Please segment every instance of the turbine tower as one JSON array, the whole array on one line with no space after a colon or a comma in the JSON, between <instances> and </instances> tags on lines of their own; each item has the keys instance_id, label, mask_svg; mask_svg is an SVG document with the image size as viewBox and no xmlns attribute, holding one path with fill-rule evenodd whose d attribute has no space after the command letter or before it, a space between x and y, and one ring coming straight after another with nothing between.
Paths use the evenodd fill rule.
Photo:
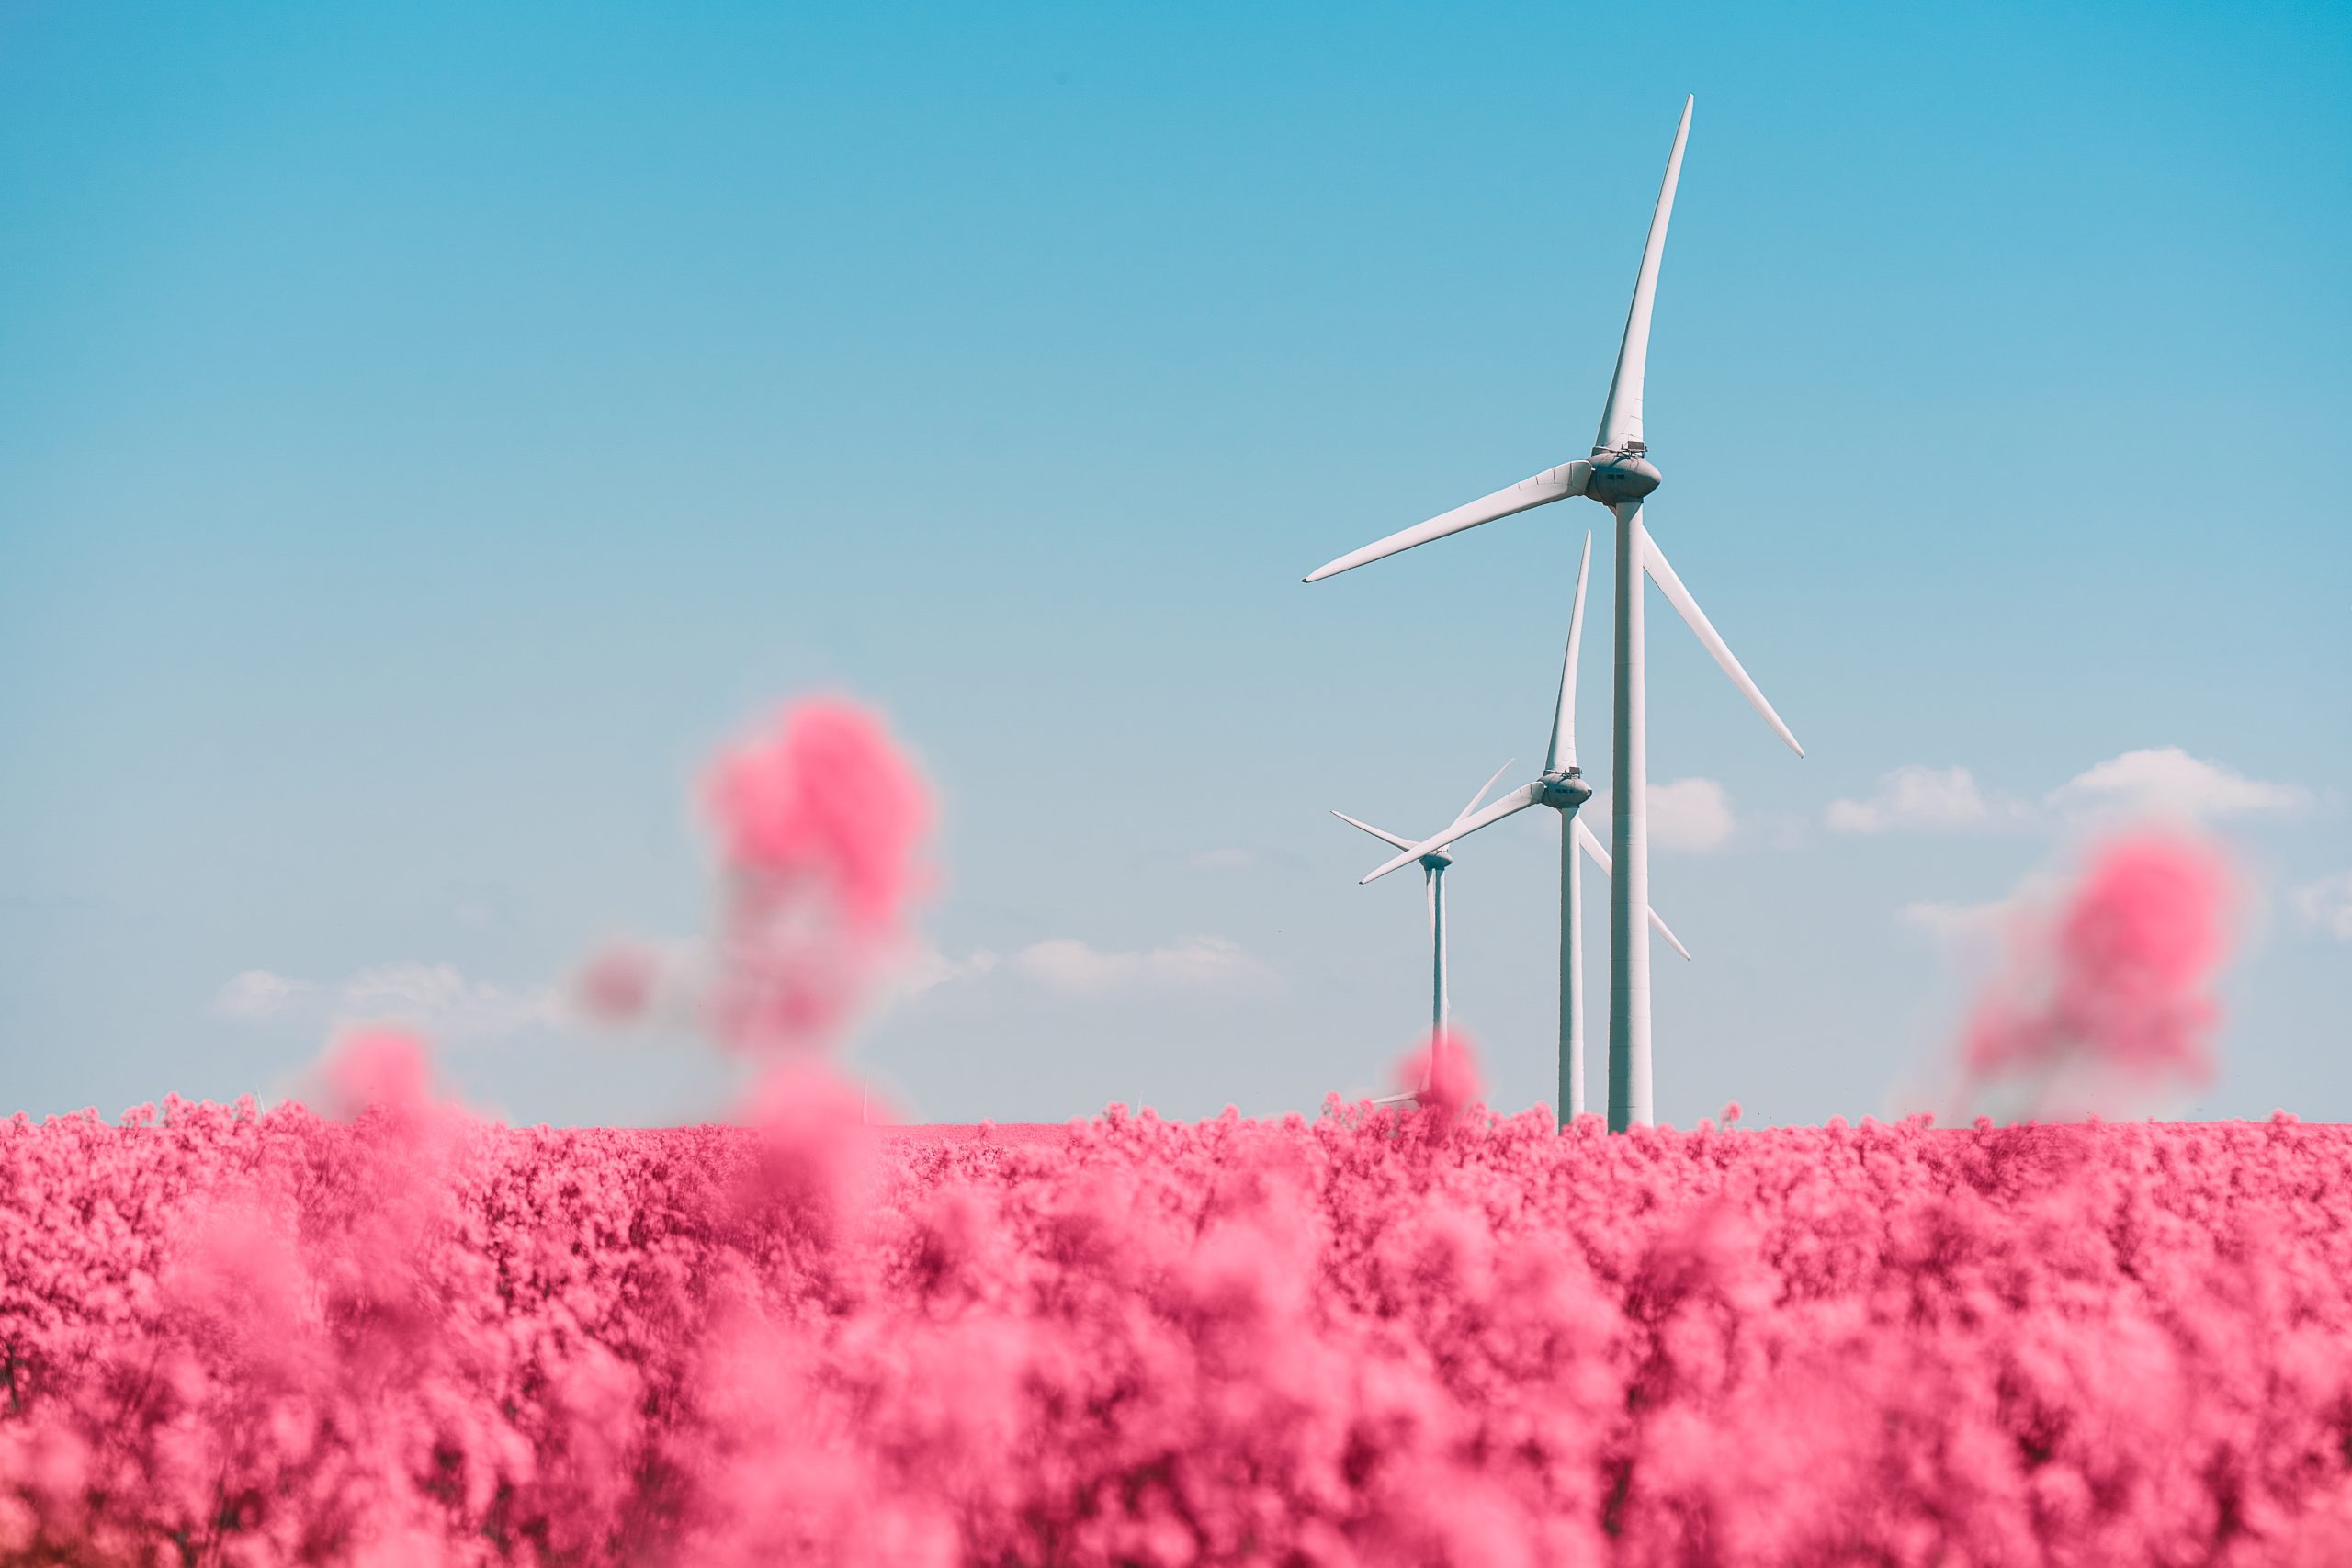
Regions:
<instances>
[{"instance_id":1,"label":"turbine tower","mask_svg":"<svg viewBox=\"0 0 2352 1568\"><path fill-rule=\"evenodd\" d=\"M1379 1097L1373 1103L1386 1104L1408 1100L1427 1090L1448 1021L1450 1008L1447 969L1443 876L1453 859L1438 847L1417 856L1424 871L1425 893L1432 951L1431 1046L1423 1062L1422 1082L1413 1093ZM1334 809L1331 814L1351 826L1401 850L1408 847L1408 840ZM1456 828L1476 809L1487 793L1511 764L1509 761L1480 787L1453 820Z\"/></svg>"},{"instance_id":2,"label":"turbine tower","mask_svg":"<svg viewBox=\"0 0 2352 1568\"><path fill-rule=\"evenodd\" d=\"M1643 522L1644 501L1661 482L1660 471L1648 459L1643 423L1643 397L1650 325L1660 263L1694 103L1686 98L1649 229L1614 373L1590 457L1570 461L1337 558L1307 575L1310 583L1424 543L1552 502L1582 495L1611 509L1616 523L1611 842L1618 872L1611 883L1610 1124L1613 1131L1653 1121L1649 949L1635 915L1648 907L1643 576L1645 570L1726 673L1781 739L1802 758L1804 750L1724 642L1647 534Z\"/></svg>"},{"instance_id":3,"label":"turbine tower","mask_svg":"<svg viewBox=\"0 0 2352 1568\"><path fill-rule=\"evenodd\" d=\"M1539 778L1478 809L1476 797L1444 832L1418 845L1390 839L1404 852L1361 880L1367 884L1418 858L1424 865L1461 838L1532 806L1543 804L1559 810L1561 821L1561 910L1559 966L1558 1101L1564 1124L1584 1113L1585 1032L1583 1020L1582 914L1578 849L1594 860L1605 876L1611 874L1611 860L1577 812L1592 792L1583 782L1575 753L1575 698L1591 542L1589 532L1580 563L1566 652L1544 771ZM1691 955L1652 908L1647 920L1687 962Z\"/></svg>"}]
</instances>

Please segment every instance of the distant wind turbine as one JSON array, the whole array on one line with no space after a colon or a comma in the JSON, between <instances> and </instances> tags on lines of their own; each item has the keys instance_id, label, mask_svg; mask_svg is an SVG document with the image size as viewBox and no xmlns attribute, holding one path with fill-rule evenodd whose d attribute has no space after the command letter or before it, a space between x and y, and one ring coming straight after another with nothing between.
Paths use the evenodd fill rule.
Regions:
<instances>
[{"instance_id":1,"label":"distant wind turbine","mask_svg":"<svg viewBox=\"0 0 2352 1568\"><path fill-rule=\"evenodd\" d=\"M1645 717L1642 575L1645 570L1731 680L1800 758L1804 750L1709 621L1643 527L1643 502L1661 482L1660 471L1647 460L1643 424L1643 394L1651 318L1659 267L1694 103L1687 97L1653 215L1612 381L1589 460L1573 460L1337 558L1307 575L1312 582L1451 534L1556 501L1581 495L1611 508L1617 523L1612 790L1611 983L1609 1121L1612 1131L1653 1121L1649 946L1635 917L1648 907ZM1589 792L1571 767L1562 774L1562 784Z\"/></svg>"},{"instance_id":2,"label":"distant wind turbine","mask_svg":"<svg viewBox=\"0 0 2352 1568\"><path fill-rule=\"evenodd\" d=\"M1611 873L1611 860L1576 812L1593 792L1583 782L1575 751L1575 698L1591 543L1589 532L1580 564L1562 679L1543 775L1478 810L1476 796L1443 832L1419 844L1405 844L1376 829L1366 829L1397 845L1404 852L1361 879L1367 884L1418 858L1426 866L1459 839L1533 805L1543 804L1559 810L1561 821L1561 911L1559 966L1558 1102L1564 1122L1584 1113L1585 1035L1582 1003L1582 907L1577 847L1581 847L1606 876ZM1691 954L1652 908L1647 921L1688 961Z\"/></svg>"},{"instance_id":3,"label":"distant wind turbine","mask_svg":"<svg viewBox=\"0 0 2352 1568\"><path fill-rule=\"evenodd\" d=\"M1382 1097L1374 1101L1380 1105L1410 1100L1427 1090L1435 1066L1436 1052L1442 1048L1450 1011L1444 911L1443 874L1453 861L1442 849L1431 849L1418 856L1424 871L1425 893L1432 950L1432 1023L1430 1049L1424 1058L1419 1089L1410 1093ZM1408 840L1334 809L1331 814L1351 826L1400 849L1408 847ZM1487 793L1510 766L1509 760L1474 795L1453 819L1456 828L1479 807Z\"/></svg>"}]
</instances>

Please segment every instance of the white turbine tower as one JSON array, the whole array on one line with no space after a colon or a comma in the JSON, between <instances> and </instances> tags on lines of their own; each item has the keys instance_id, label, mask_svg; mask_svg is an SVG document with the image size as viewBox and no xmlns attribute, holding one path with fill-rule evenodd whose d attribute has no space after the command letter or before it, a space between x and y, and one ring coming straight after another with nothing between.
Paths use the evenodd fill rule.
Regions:
<instances>
[{"instance_id":1,"label":"white turbine tower","mask_svg":"<svg viewBox=\"0 0 2352 1568\"><path fill-rule=\"evenodd\" d=\"M1425 874L1425 897L1430 934L1432 959L1432 1000L1431 1049L1424 1060L1421 1084L1415 1092L1378 1098L1374 1103L1394 1103L1411 1099L1427 1090L1450 1013L1443 877L1453 860L1439 847L1418 855ZM1334 809L1332 816L1401 850L1408 846L1409 840ZM1508 761L1481 786L1453 820L1455 828L1470 817L1511 762Z\"/></svg>"},{"instance_id":2,"label":"white turbine tower","mask_svg":"<svg viewBox=\"0 0 2352 1568\"><path fill-rule=\"evenodd\" d=\"M1559 967L1558 1100L1564 1123L1583 1113L1585 1038L1582 998L1582 908L1577 849L1581 848L1607 876L1611 873L1611 858L1576 812L1593 792L1583 783L1575 752L1575 699L1591 543L1588 533L1580 563L1566 652L1544 773L1539 778L1478 809L1476 797L1442 834L1417 845L1391 839L1404 852L1361 879L1367 884L1418 858L1426 865L1461 838L1536 804L1554 807L1561 817L1561 910ZM1691 955L1652 908L1647 920L1687 961Z\"/></svg>"},{"instance_id":3,"label":"white turbine tower","mask_svg":"<svg viewBox=\"0 0 2352 1568\"><path fill-rule=\"evenodd\" d=\"M1642 411L1648 337L1658 271L1690 120L1692 101L1686 99L1652 220L1612 380L1590 459L1575 459L1331 561L1305 579L1311 582L1459 531L1556 501L1581 495L1611 508L1616 521L1614 729L1612 753L1612 841L1618 872L1611 887L1611 983L1609 1119L1612 1131L1653 1121L1649 950L1635 912L1646 909L1648 886L1642 575L1645 570L1737 687L1799 757L1804 750L1708 620L1643 527L1643 500L1660 484L1660 471L1646 459ZM1586 788L1571 770L1564 770L1557 785Z\"/></svg>"}]
</instances>

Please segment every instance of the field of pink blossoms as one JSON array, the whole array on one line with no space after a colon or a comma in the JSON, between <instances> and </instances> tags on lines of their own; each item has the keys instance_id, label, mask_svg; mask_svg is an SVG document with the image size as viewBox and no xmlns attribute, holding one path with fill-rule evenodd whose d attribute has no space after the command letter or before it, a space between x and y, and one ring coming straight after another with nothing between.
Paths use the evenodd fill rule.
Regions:
<instances>
[{"instance_id":1,"label":"field of pink blossoms","mask_svg":"<svg viewBox=\"0 0 2352 1568\"><path fill-rule=\"evenodd\" d=\"M336 1122L302 1111L178 1105L116 1127L88 1117L0 1127L0 1550L10 1562L1140 1563L2334 1563L2352 1557L2352 1132L2295 1123L1736 1131L1555 1134L1546 1117L1331 1108L1320 1119L1174 1124L1114 1113L1055 1140L929 1140L858 1127L852 1090L809 1075L766 1128L638 1132L510 1129L416 1100Z\"/></svg>"},{"instance_id":2,"label":"field of pink blossoms","mask_svg":"<svg viewBox=\"0 0 2352 1568\"><path fill-rule=\"evenodd\" d=\"M1444 1051L1416 1110L1328 1104L1319 1119L1175 1124L1120 1111L1063 1130L876 1130L824 1056L906 942L930 795L870 714L813 702L716 766L707 792L720 850L714 929L692 964L621 943L586 966L581 1000L607 1020L689 1019L758 1068L734 1125L645 1132L507 1128L432 1098L424 1048L399 1033L359 1033L333 1048L322 1084L338 1114L205 1105L0 1124L0 1561L12 1564L2344 1564L2352 1552L2352 1129L2266 1123L1635 1131L1484 1113L1468 1049ZM2204 846L2159 834L2107 843L2057 908L2025 911L1961 1042L1966 1080L2202 1077L2226 936L2227 867Z\"/></svg>"}]
</instances>

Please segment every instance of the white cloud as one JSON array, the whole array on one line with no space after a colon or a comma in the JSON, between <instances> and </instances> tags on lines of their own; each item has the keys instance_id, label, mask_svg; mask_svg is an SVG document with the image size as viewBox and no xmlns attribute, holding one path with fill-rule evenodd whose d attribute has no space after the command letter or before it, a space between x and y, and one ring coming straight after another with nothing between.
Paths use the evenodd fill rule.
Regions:
<instances>
[{"instance_id":1,"label":"white cloud","mask_svg":"<svg viewBox=\"0 0 2352 1568\"><path fill-rule=\"evenodd\" d=\"M1013 971L1046 988L1069 994L1092 995L1136 989L1226 990L1267 979L1269 968L1226 938L1198 937L1139 952L1100 951L1075 938L1056 938L1039 942L1019 951L1010 962Z\"/></svg>"},{"instance_id":2,"label":"white cloud","mask_svg":"<svg viewBox=\"0 0 2352 1568\"><path fill-rule=\"evenodd\" d=\"M1077 997L1125 992L1231 989L1255 984L1271 977L1272 970L1228 939L1203 936L1140 951L1105 951L1075 938L1052 938L1032 943L1005 958L989 949L977 948L961 959L951 958L929 942L911 953L889 985L896 1000L910 1001L947 985L975 981L1001 971L1048 991Z\"/></svg>"},{"instance_id":3,"label":"white cloud","mask_svg":"<svg viewBox=\"0 0 2352 1568\"><path fill-rule=\"evenodd\" d=\"M2352 942L2352 871L2324 877L2295 889L2291 897L2299 915L2314 929L2341 941Z\"/></svg>"},{"instance_id":4,"label":"white cloud","mask_svg":"<svg viewBox=\"0 0 2352 1568\"><path fill-rule=\"evenodd\" d=\"M1193 870L1229 871L1248 869L1255 863L1255 856L1248 850L1236 847L1225 847L1205 851L1196 852L1187 857L1187 863Z\"/></svg>"},{"instance_id":5,"label":"white cloud","mask_svg":"<svg viewBox=\"0 0 2352 1568\"><path fill-rule=\"evenodd\" d=\"M374 1021L397 1021L447 1039L499 1039L554 1018L554 994L546 987L512 987L469 978L452 964L401 962L371 966L335 985L295 979L261 969L243 972L223 986L211 1005L216 1014L247 1021L287 1020L314 1026Z\"/></svg>"},{"instance_id":6,"label":"white cloud","mask_svg":"<svg viewBox=\"0 0 2352 1568\"><path fill-rule=\"evenodd\" d=\"M1650 840L1654 848L1697 852L1715 849L1730 839L1736 824L1727 794L1719 782L1701 776L1648 785L1648 819ZM1606 824L1610 810L1610 791L1599 790L1582 812L1590 816L1605 843L1608 839Z\"/></svg>"},{"instance_id":7,"label":"white cloud","mask_svg":"<svg viewBox=\"0 0 2352 1568\"><path fill-rule=\"evenodd\" d=\"M364 969L345 983L338 996L339 1021L397 1021L449 1038L500 1038L554 1018L554 998L547 987L510 987L469 978L452 964L398 962Z\"/></svg>"},{"instance_id":8,"label":"white cloud","mask_svg":"<svg viewBox=\"0 0 2352 1568\"><path fill-rule=\"evenodd\" d=\"M2302 812L2316 804L2313 793L2301 786L2254 780L2173 746L2131 751L2098 763L2048 794L2047 806L2075 818L2153 813L2193 818ZM1867 835L1901 831L1986 831L2029 824L2039 813L2023 800L1984 791L1968 768L1908 765L1886 773L1868 799L1834 799L1826 809L1826 824L1834 831Z\"/></svg>"},{"instance_id":9,"label":"white cloud","mask_svg":"<svg viewBox=\"0 0 2352 1568\"><path fill-rule=\"evenodd\" d=\"M892 988L901 999L910 1000L952 982L974 978L992 973L1000 964L999 954L988 948L976 949L961 960L951 959L934 945L926 942L908 959L892 982Z\"/></svg>"},{"instance_id":10,"label":"white cloud","mask_svg":"<svg viewBox=\"0 0 2352 1568\"><path fill-rule=\"evenodd\" d=\"M317 992L317 986L264 970L243 971L225 984L215 997L210 1009L219 1015L243 1020L260 1020L274 1017L305 1005Z\"/></svg>"},{"instance_id":11,"label":"white cloud","mask_svg":"<svg viewBox=\"0 0 2352 1568\"><path fill-rule=\"evenodd\" d=\"M2018 820L2026 813L2022 803L1985 796L1967 767L1935 768L1907 764L1883 775L1876 791L1866 800L1837 799L1826 809L1828 828L1845 833L1873 834L1899 830L1947 831L1982 829Z\"/></svg>"},{"instance_id":12,"label":"white cloud","mask_svg":"<svg viewBox=\"0 0 2352 1568\"><path fill-rule=\"evenodd\" d=\"M1924 901L1905 904L1897 912L1898 922L1919 929L1941 942L1963 944L1985 942L1998 936L2018 903L2013 898L1977 904Z\"/></svg>"},{"instance_id":13,"label":"white cloud","mask_svg":"<svg viewBox=\"0 0 2352 1568\"><path fill-rule=\"evenodd\" d=\"M2301 786L2252 780L2215 762L2196 758L2176 746L2130 751L2097 764L2060 787L2049 796L2052 806L2082 814L2156 812L2196 818L2262 814L2291 815L2312 807L2313 794Z\"/></svg>"}]
</instances>

